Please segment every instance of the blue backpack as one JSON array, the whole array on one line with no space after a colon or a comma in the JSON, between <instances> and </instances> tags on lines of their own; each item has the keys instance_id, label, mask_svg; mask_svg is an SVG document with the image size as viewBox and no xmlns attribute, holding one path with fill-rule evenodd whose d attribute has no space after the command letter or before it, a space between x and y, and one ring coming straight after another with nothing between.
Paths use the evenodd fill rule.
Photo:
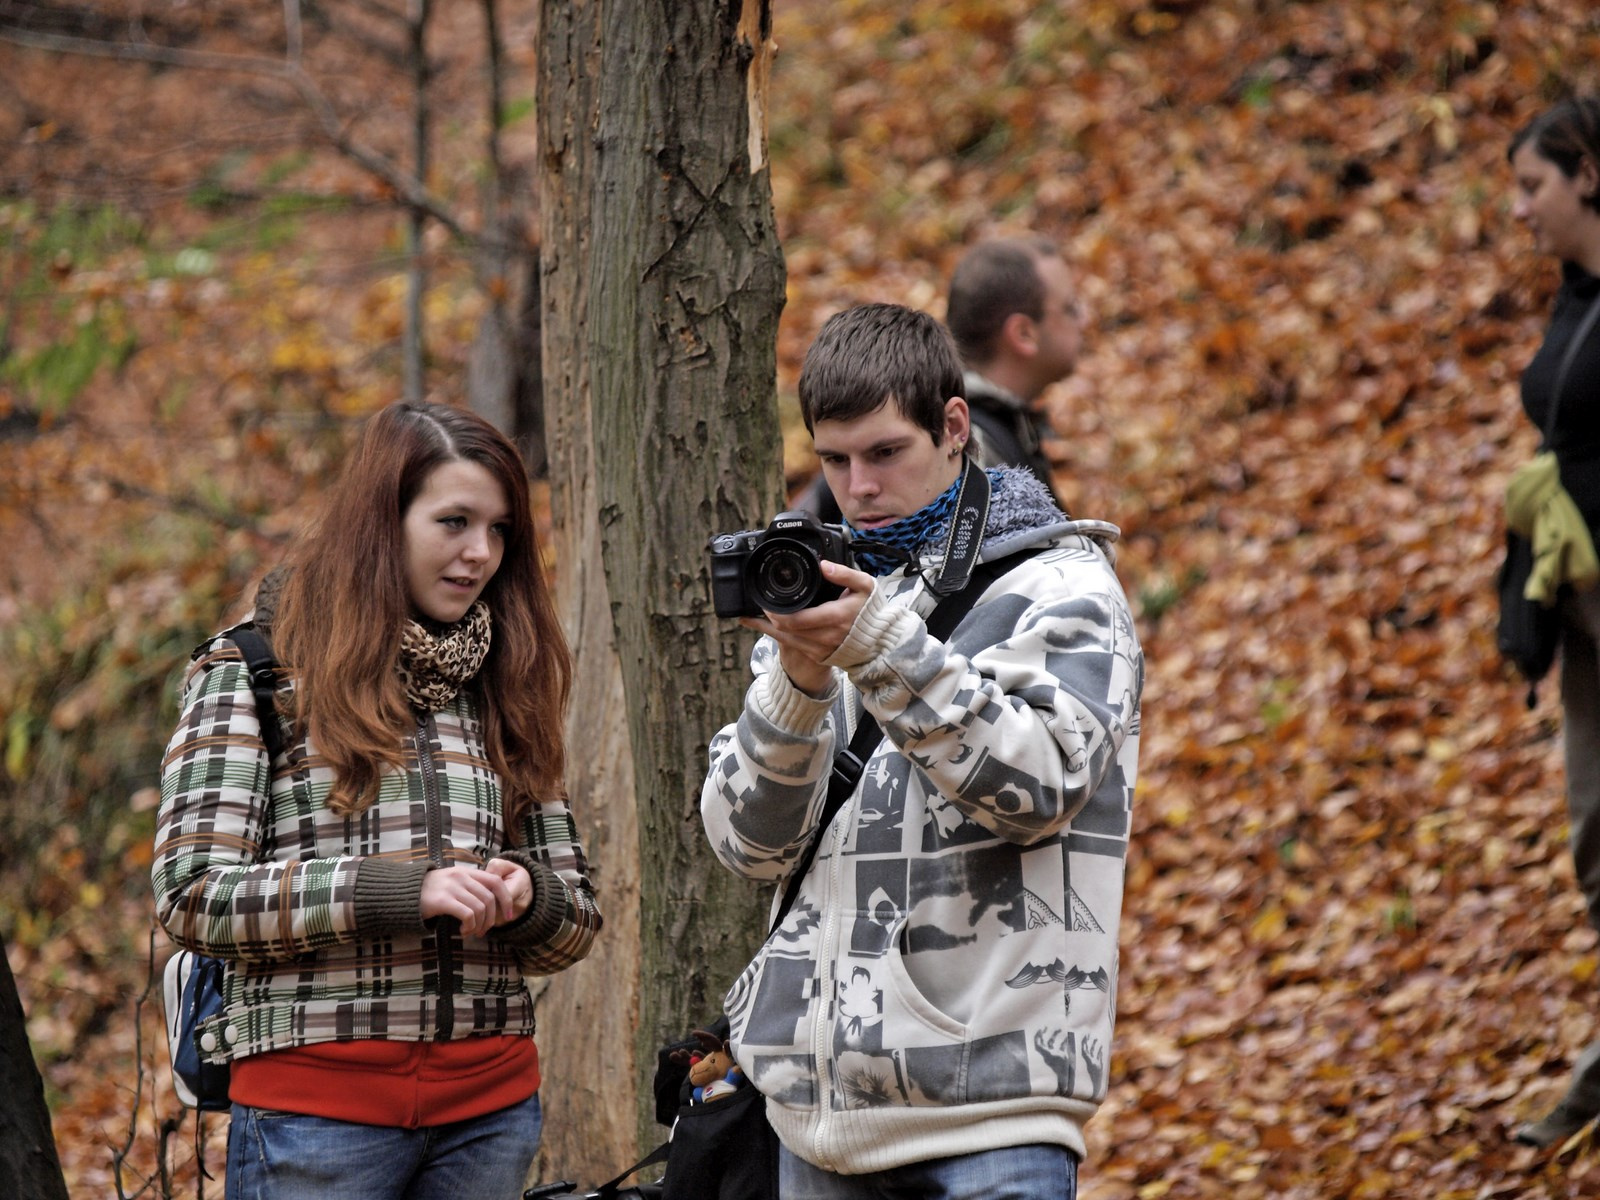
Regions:
<instances>
[{"instance_id":1,"label":"blue backpack","mask_svg":"<svg viewBox=\"0 0 1600 1200\"><path fill-rule=\"evenodd\" d=\"M226 961L183 949L170 957L163 975L163 996L169 1052L175 1091L183 1105L203 1111L223 1111L229 1108L230 1066L204 1062L201 1030L204 1023L222 1013ZM283 749L275 702L277 664L267 640L248 622L224 633L244 654L263 740L271 762Z\"/></svg>"},{"instance_id":2,"label":"blue backpack","mask_svg":"<svg viewBox=\"0 0 1600 1200\"><path fill-rule=\"evenodd\" d=\"M174 1089L183 1105L205 1111L217 1111L229 1109L230 1067L226 1064L205 1063L196 1038L203 1022L222 1013L225 961L183 949L169 959L164 972L163 993Z\"/></svg>"}]
</instances>

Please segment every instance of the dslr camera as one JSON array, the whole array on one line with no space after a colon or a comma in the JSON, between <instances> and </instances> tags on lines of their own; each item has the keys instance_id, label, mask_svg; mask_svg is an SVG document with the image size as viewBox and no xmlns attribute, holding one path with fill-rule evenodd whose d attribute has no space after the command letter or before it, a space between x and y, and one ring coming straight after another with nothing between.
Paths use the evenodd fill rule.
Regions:
<instances>
[{"instance_id":1,"label":"dslr camera","mask_svg":"<svg viewBox=\"0 0 1600 1200\"><path fill-rule=\"evenodd\" d=\"M843 526L822 523L814 516L801 510L779 513L765 529L712 535L708 543L713 607L719 617L760 616L763 612L792 613L837 598L843 589L826 581L820 566L824 559L848 566L855 565L849 546L851 534Z\"/></svg>"}]
</instances>

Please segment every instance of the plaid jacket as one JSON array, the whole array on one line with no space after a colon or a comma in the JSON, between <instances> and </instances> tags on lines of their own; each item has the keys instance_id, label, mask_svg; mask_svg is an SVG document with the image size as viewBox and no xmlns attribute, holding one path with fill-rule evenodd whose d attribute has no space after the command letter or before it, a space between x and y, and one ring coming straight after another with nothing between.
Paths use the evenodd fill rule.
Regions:
<instances>
[{"instance_id":1,"label":"plaid jacket","mask_svg":"<svg viewBox=\"0 0 1600 1200\"><path fill-rule=\"evenodd\" d=\"M535 1007L522 976L554 973L584 958L602 924L571 814L562 802L540 805L509 832L503 826L500 782L487 761L475 702L465 694L419 721L405 743L405 771L386 775L376 803L356 816L344 817L327 808L333 773L308 739L296 739L282 717L285 753L269 764L242 655L220 637L202 647L184 679L181 717L164 759L152 876L159 920L178 944L228 961L224 1013L200 1032L207 1059L220 1062L279 1048L362 1038L437 1042L490 1034L532 1035ZM492 857L512 858L530 870L536 898L522 917L482 938L462 938L455 920L421 920L421 878L432 867L485 862ZM278 713L289 711L292 675L283 671Z\"/></svg>"}]
</instances>

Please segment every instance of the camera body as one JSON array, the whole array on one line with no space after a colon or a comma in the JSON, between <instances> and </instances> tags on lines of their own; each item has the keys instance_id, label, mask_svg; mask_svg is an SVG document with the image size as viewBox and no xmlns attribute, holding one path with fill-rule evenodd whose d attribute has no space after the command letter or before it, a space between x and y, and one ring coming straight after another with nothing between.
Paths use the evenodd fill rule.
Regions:
<instances>
[{"instance_id":1,"label":"camera body","mask_svg":"<svg viewBox=\"0 0 1600 1200\"><path fill-rule=\"evenodd\" d=\"M712 535L708 543L713 607L719 617L759 616L764 612L791 613L835 599L843 589L826 581L820 568L823 560L854 566L849 531L840 525L825 524L807 512L791 511L778 514L766 529Z\"/></svg>"}]
</instances>

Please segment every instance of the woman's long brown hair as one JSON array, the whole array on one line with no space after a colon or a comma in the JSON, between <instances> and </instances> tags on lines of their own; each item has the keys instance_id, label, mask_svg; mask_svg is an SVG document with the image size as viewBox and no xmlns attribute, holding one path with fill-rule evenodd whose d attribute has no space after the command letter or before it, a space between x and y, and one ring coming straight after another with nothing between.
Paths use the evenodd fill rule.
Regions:
<instances>
[{"instance_id":1,"label":"woman's long brown hair","mask_svg":"<svg viewBox=\"0 0 1600 1200\"><path fill-rule=\"evenodd\" d=\"M340 813L360 812L375 800L384 771L404 764L403 744L414 724L396 668L403 622L412 614L405 578L404 516L432 471L445 462L464 460L484 467L505 493L509 517L501 565L481 594L493 618L491 646L476 682L490 763L501 778L507 828L534 802L563 791L565 713L571 682L571 659L542 569L522 462L511 444L487 422L468 412L442 405L401 402L383 409L369 420L328 497L317 525L291 555L289 572L272 630L277 655L296 673L296 728L308 734L335 774L329 805Z\"/></svg>"}]
</instances>

